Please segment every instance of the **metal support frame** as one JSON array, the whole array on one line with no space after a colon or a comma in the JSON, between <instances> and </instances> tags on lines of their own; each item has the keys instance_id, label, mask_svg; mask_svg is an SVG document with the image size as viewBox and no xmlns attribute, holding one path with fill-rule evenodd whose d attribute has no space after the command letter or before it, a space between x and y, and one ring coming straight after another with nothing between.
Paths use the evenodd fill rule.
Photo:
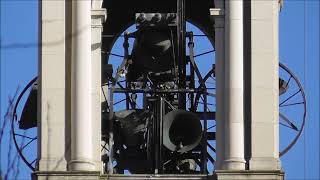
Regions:
<instances>
[{"instance_id":1,"label":"metal support frame","mask_svg":"<svg viewBox=\"0 0 320 180\"><path fill-rule=\"evenodd\" d=\"M156 122L155 121L156 127L156 133L155 156L155 174L162 174L163 172L162 152L163 139L162 135L163 129L163 117L165 112L164 105L164 99L160 94L157 98L156 110L157 116L159 118L155 118Z\"/></svg>"},{"instance_id":2,"label":"metal support frame","mask_svg":"<svg viewBox=\"0 0 320 180\"><path fill-rule=\"evenodd\" d=\"M208 173L207 170L207 121L206 117L207 107L207 94L206 92L202 95L204 96L204 100L203 109L204 107L203 113L204 111L203 116L203 134L202 138L203 136L202 147L202 172L203 174L207 174Z\"/></svg>"},{"instance_id":3,"label":"metal support frame","mask_svg":"<svg viewBox=\"0 0 320 180\"><path fill-rule=\"evenodd\" d=\"M187 36L189 39L188 48L189 46L189 51L190 55L189 56L190 62L199 80L200 86L200 87L205 88L205 84L202 77L200 72L194 60L194 50L193 52L194 45L193 36L193 32L189 32L188 31Z\"/></svg>"},{"instance_id":4,"label":"metal support frame","mask_svg":"<svg viewBox=\"0 0 320 180\"><path fill-rule=\"evenodd\" d=\"M194 50L193 52L194 45L193 36L193 32L189 32L185 34L189 39L188 45L189 49L189 57L192 69L193 69L199 79L200 89L203 89L203 93L202 93L204 97L203 110L203 130L202 149L202 159L201 170L203 174L207 174L207 121L206 117L207 107L207 92L205 88L205 83L197 66L194 60Z\"/></svg>"},{"instance_id":5,"label":"metal support frame","mask_svg":"<svg viewBox=\"0 0 320 180\"><path fill-rule=\"evenodd\" d=\"M178 82L179 88L185 88L186 86L186 67L185 69L186 61L185 42L186 23L185 18L185 0L177 0L177 16L178 20L177 33L177 40L178 52L177 56L178 64ZM178 97L179 101L179 109L186 109L186 95L181 93Z\"/></svg>"},{"instance_id":6,"label":"metal support frame","mask_svg":"<svg viewBox=\"0 0 320 180\"><path fill-rule=\"evenodd\" d=\"M114 113L113 104L113 96L115 88L116 85L120 76L120 73L126 71L128 57L129 53L128 51L129 43L128 44L129 33L125 33L125 40L123 46L125 50L124 58L123 61L118 69L115 77L112 83L111 89L110 89L109 112L109 159L107 168L108 172L108 174L113 174L113 154L114 156L113 147L114 143L113 132L113 124L114 116L113 118Z\"/></svg>"},{"instance_id":7,"label":"metal support frame","mask_svg":"<svg viewBox=\"0 0 320 180\"><path fill-rule=\"evenodd\" d=\"M150 89L145 86L141 89L133 89L127 82L125 88L121 86L118 88L115 87L119 78L121 73L126 70L128 57L129 57L128 48L129 47L128 38L132 36L133 33L124 35L125 41L123 46L125 50L124 59L118 70L110 91L110 112L109 116L110 120L109 127L110 125L109 139L110 149L113 149L113 133L112 129L113 123L113 108L112 106L114 93L124 93L128 95L131 93L143 93L145 98L146 94L150 94L156 97L158 101L152 106L156 108L154 112L157 116L153 120L154 125L153 130L156 136L154 138L155 145L154 150L154 174L163 174L162 149L163 138L162 140L163 117L165 113L165 99L162 95L169 94L178 94L178 109L186 109L186 95L189 94L193 102L196 93L204 96L203 112L202 116L203 126L203 133L201 153L197 159L197 161L201 160L200 164L202 174L207 174L207 119L206 115L207 109L207 95L205 83L197 66L194 60L194 54L193 47L194 49L193 33L191 32L186 33L185 14L185 0L177 0L177 15L178 19L177 28L177 47L178 51L177 54L178 76L178 88L174 89L160 89L152 88ZM187 60L185 47L186 43L186 37L188 37L189 41L188 45L190 54L188 59L190 62L190 79L191 85L189 89L186 89L186 70ZM112 164L113 156L113 151L110 151L108 170L109 174L112 174L113 170ZM199 88L195 88L195 83L194 81L195 75L198 77L200 86ZM196 112L196 107L191 107L192 111ZM126 107L129 108L129 103L127 99Z\"/></svg>"}]
</instances>

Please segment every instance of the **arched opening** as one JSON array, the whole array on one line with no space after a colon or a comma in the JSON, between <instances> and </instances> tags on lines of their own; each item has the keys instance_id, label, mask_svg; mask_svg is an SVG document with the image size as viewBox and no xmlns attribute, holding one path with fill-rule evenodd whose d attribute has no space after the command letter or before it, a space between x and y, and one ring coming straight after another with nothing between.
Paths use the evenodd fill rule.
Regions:
<instances>
[{"instance_id":1,"label":"arched opening","mask_svg":"<svg viewBox=\"0 0 320 180\"><path fill-rule=\"evenodd\" d=\"M214 113L215 111L215 88L214 65L215 64L214 47L212 39L208 32L201 31L205 28L200 28L189 22L187 24L187 31L192 31L194 35L194 53L195 61L200 71L201 76L206 79L204 80L208 90L208 94L206 102L208 106L208 111ZM123 46L124 40L124 32L134 32L136 29L135 25L131 25L115 36L104 34L103 41L108 41L112 46L108 52L103 48L103 52L105 55L104 60L103 58L104 63L112 64L113 70L113 77L115 77L117 70L121 64L123 60L124 56L124 50ZM214 169L215 149L215 140L212 136L215 132L215 123L213 118L207 125L208 132L212 138L209 138L207 143L209 144L207 150L210 157L207 164L208 173L212 173ZM128 107L128 96L125 94L114 94L114 111L122 111ZM197 100L197 109L199 112L203 112L203 107L204 101L203 96L199 95L192 98ZM143 101L143 94L138 94L134 97L137 99L136 104L136 109L143 109L144 106ZM122 172L133 173L142 173L136 170L122 169L120 173ZM129 51L131 54L134 41L134 39L129 39ZM124 87L126 86L126 80L124 77L121 79L119 79L119 83ZM200 87L199 79L195 79L195 87ZM188 98L186 102L187 106L191 106L190 98ZM188 46L186 48L187 56L191 55L190 54ZM190 76L190 70L191 69L187 68L187 76ZM200 166L196 165L196 170L200 171ZM203 121L201 121L201 125L203 126ZM116 167L117 162L114 166ZM107 94L107 91L104 93ZM131 94L129 98L131 98Z\"/></svg>"}]
</instances>

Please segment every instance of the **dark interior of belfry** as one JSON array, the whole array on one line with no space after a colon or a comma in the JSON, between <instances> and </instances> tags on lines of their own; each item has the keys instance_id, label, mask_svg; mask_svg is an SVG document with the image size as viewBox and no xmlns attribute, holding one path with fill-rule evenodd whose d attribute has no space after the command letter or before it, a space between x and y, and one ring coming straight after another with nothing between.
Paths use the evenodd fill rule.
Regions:
<instances>
[{"instance_id":1,"label":"dark interior of belfry","mask_svg":"<svg viewBox=\"0 0 320 180\"><path fill-rule=\"evenodd\" d=\"M108 16L106 21L104 25L103 34L118 34L123 32L127 28L135 22L135 13L142 12L149 13L153 13L157 12L162 13L169 13L177 11L177 0L163 0L159 1L155 0L104 0L103 4L103 8L106 8ZM191 0L185 0L185 16L186 20L197 26L199 28L209 36L214 34L214 29L209 10L210 8L214 8L214 0L201 0L201 4L197 1ZM106 50L110 51L112 45L116 38L110 38L108 39L104 39L103 46ZM213 38L207 37L211 40Z\"/></svg>"},{"instance_id":2,"label":"dark interior of belfry","mask_svg":"<svg viewBox=\"0 0 320 180\"><path fill-rule=\"evenodd\" d=\"M209 39L212 44L214 37L214 28L209 9L214 7L213 0L203 0L200 4L196 1L182 0L164 0L160 1L148 0L132 1L116 0L108 0L103 2L103 6L107 11L107 19L103 26L102 43L102 83L108 84L109 92L109 98L102 105L102 140L106 142L106 152L102 159L105 164L105 173L125 174L128 172L132 174L211 174L214 166L215 138L215 128L207 128L208 124L212 125L215 118L215 112L208 110L209 98L213 98L205 82L214 76L213 59L208 59L208 65L213 68L207 72L201 72L194 59L194 36L202 36ZM124 54L121 65L113 66L109 61L114 43L119 37L123 38L122 46ZM187 21L199 28L204 34L198 35L186 30ZM126 104L122 109L115 106L119 93L124 95ZM137 29L133 32L123 32L133 24ZM129 44L129 39L133 39L134 43ZM132 47L132 52L129 51L128 46Z\"/></svg>"}]
</instances>

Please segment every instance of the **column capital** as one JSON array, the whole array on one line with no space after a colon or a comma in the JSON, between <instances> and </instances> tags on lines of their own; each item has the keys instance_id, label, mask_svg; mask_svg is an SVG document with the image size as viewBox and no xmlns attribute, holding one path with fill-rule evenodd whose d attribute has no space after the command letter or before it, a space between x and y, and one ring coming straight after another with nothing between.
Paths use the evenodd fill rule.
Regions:
<instances>
[{"instance_id":1,"label":"column capital","mask_svg":"<svg viewBox=\"0 0 320 180\"><path fill-rule=\"evenodd\" d=\"M212 18L223 17L224 17L225 13L223 8L210 8L209 11L210 11L210 15Z\"/></svg>"},{"instance_id":2,"label":"column capital","mask_svg":"<svg viewBox=\"0 0 320 180\"><path fill-rule=\"evenodd\" d=\"M102 22L103 24L106 20L107 16L107 12L105 8L101 8L99 9L91 9L91 27L94 28L102 28Z\"/></svg>"},{"instance_id":3,"label":"column capital","mask_svg":"<svg viewBox=\"0 0 320 180\"><path fill-rule=\"evenodd\" d=\"M210 11L210 16L213 21L214 19L214 27L217 28L224 28L224 9L220 8L211 8Z\"/></svg>"}]
</instances>

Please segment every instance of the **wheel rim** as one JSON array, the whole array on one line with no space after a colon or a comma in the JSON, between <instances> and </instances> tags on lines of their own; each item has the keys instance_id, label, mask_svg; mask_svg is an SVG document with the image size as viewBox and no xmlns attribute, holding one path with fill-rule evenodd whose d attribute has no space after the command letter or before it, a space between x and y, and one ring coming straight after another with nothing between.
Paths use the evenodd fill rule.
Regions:
<instances>
[{"instance_id":1,"label":"wheel rim","mask_svg":"<svg viewBox=\"0 0 320 180\"><path fill-rule=\"evenodd\" d=\"M26 150L27 152L26 148L32 148L32 147L36 149L37 141L37 134L35 137L31 137L28 135L31 130L33 135L37 130L37 127L28 129L26 130L19 130L20 131L24 133L17 132L18 130L19 128L15 127L18 126L18 122L17 109L21 101L21 100L29 88L37 81L37 77L36 77L30 81L22 91L18 97L13 110L13 114L11 122L11 129L12 135L16 149L21 158L26 165L33 171L35 171L37 162L37 155L35 155L35 157L27 157L27 154L30 156L29 153L24 153ZM25 143L24 139L28 139L29 140Z\"/></svg>"}]
</instances>

